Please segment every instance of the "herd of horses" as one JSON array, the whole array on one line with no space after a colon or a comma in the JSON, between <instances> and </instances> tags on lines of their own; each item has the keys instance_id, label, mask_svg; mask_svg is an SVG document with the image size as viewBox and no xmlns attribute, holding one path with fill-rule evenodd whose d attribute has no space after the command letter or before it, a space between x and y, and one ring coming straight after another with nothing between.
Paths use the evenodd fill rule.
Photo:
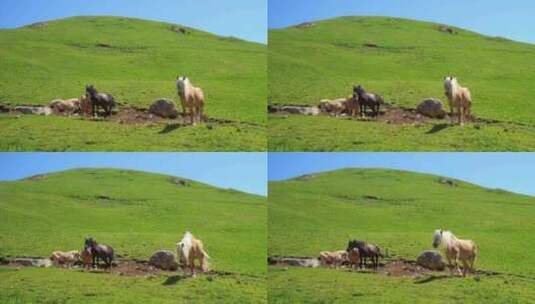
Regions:
<instances>
[{"instance_id":1,"label":"herd of horses","mask_svg":"<svg viewBox=\"0 0 535 304\"><path fill-rule=\"evenodd\" d=\"M204 93L202 89L193 85L188 77L184 76L177 76L176 81L176 85L177 93L181 101L182 110L183 116L189 116L191 125L195 125L202 121L205 100ZM98 92L96 88L92 85L86 85L85 90L85 94L79 98L79 106L81 114L88 117L98 117L100 110L102 110L104 116L110 116L117 103L111 94Z\"/></svg>"},{"instance_id":2,"label":"herd of horses","mask_svg":"<svg viewBox=\"0 0 535 304\"><path fill-rule=\"evenodd\" d=\"M478 252L477 246L474 241L470 240L458 239L451 231L436 229L433 235L433 240L432 244L434 248L440 247L444 254L448 265L451 270L455 270L459 275L465 277L468 272L474 272L474 265ZM363 270L367 264L367 259L370 259L372 269L377 270L379 265L379 259L384 257L379 246L360 240L353 239L348 241L346 250L336 251L331 252L327 251L321 251L319 257L320 263L324 266L334 267L348 264L350 268L356 267ZM460 265L460 264L462 264L462 271Z\"/></svg>"},{"instance_id":3,"label":"herd of horses","mask_svg":"<svg viewBox=\"0 0 535 304\"><path fill-rule=\"evenodd\" d=\"M84 269L98 269L101 265L101 260L104 264L104 268L110 270L113 266L115 255L114 250L111 246L104 244L100 244L92 237L87 237L84 242L84 247L81 253L77 251L62 252L60 251L54 251L51 256L51 261L64 265L73 265L81 261ZM202 241L194 237L191 232L186 231L181 241L176 244L176 251L179 263L185 272L189 267L191 275L195 276L195 260L199 262L201 271L204 272L208 271L208 259L210 258L206 252Z\"/></svg>"},{"instance_id":4,"label":"herd of horses","mask_svg":"<svg viewBox=\"0 0 535 304\"><path fill-rule=\"evenodd\" d=\"M457 116L458 123L462 126L466 121L470 119L470 110L472 101L469 89L460 85L456 77L452 76L444 76L444 84L445 96L447 97L450 111L450 117L452 120ZM368 108L371 112L371 116L375 117L379 115L381 105L384 105L384 99L378 94L366 92L362 85L354 85L352 96L346 99L340 107L340 111L337 112L337 114L344 112L351 116L366 116Z\"/></svg>"}]
</instances>

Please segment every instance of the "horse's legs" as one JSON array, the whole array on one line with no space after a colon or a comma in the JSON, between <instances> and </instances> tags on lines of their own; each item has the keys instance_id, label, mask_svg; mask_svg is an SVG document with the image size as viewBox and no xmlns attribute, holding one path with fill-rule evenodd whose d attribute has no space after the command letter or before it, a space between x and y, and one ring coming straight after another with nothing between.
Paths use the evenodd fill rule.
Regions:
<instances>
[{"instance_id":1,"label":"horse's legs","mask_svg":"<svg viewBox=\"0 0 535 304\"><path fill-rule=\"evenodd\" d=\"M458 101L457 106L456 105L457 109L458 121L461 126L463 126L462 113L461 101Z\"/></svg>"}]
</instances>

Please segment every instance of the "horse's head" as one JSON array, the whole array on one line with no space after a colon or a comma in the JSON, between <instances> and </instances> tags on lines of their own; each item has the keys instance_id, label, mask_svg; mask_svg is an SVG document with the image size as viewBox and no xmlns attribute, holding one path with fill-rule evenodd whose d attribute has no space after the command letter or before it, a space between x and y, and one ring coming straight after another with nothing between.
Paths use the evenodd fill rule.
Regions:
<instances>
[{"instance_id":1,"label":"horse's head","mask_svg":"<svg viewBox=\"0 0 535 304\"><path fill-rule=\"evenodd\" d=\"M440 229L436 229L438 230L435 230L433 238L433 247L436 248L439 246L442 240L442 235L443 231Z\"/></svg>"},{"instance_id":2,"label":"horse's head","mask_svg":"<svg viewBox=\"0 0 535 304\"><path fill-rule=\"evenodd\" d=\"M91 237L86 237L85 240L84 245L84 249L86 249L92 247L92 245L94 241L95 240Z\"/></svg>"},{"instance_id":3,"label":"horse's head","mask_svg":"<svg viewBox=\"0 0 535 304\"><path fill-rule=\"evenodd\" d=\"M354 240L349 240L348 243L346 250L348 252L352 250L354 248L358 248L360 246L360 242L362 241Z\"/></svg>"}]
</instances>

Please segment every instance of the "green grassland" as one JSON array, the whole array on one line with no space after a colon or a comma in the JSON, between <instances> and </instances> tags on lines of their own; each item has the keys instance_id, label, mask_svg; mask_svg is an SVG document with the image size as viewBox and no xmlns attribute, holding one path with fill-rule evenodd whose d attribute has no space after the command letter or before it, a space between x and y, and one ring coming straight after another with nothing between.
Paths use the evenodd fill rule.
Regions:
<instances>
[{"instance_id":1,"label":"green grassland","mask_svg":"<svg viewBox=\"0 0 535 304\"><path fill-rule=\"evenodd\" d=\"M285 181L269 182L268 255L303 256L316 256L320 250L343 250L349 238L363 239L377 244L392 258L401 257L414 260L421 251L432 248L432 234L435 229L441 228L450 230L459 237L473 239L478 245L480 254L475 268L499 272L504 275L471 277L465 279L439 276L428 281L391 277L380 274L346 272L338 270L320 269L271 268L268 275L269 297L276 302L314 302L319 303L365 301L385 303L523 303L535 301L535 293L531 287L535 281L535 258L530 252L534 250L535 238L532 232L535 227L535 201L533 197L512 193L497 189L489 189L465 182L454 180L454 186L440 182L438 176L392 170L372 169L344 169Z\"/></svg>"},{"instance_id":2,"label":"green grassland","mask_svg":"<svg viewBox=\"0 0 535 304\"><path fill-rule=\"evenodd\" d=\"M53 303L81 302L102 303L118 302L129 303L143 301L162 303L182 301L265 302L266 260L266 207L264 198L228 189L220 189L192 181L186 186L175 184L170 176L123 170L101 169L82 169L51 174L42 179L30 179L0 183L0 256L49 256L53 250L70 250L82 248L85 235L94 236L100 242L111 245L119 256L126 258L148 259L154 251L162 249L173 250L185 231L189 230L205 243L205 248L211 257L211 265L215 270L233 272L236 276L224 276L211 279L201 276L196 279L182 280L171 286L163 286L167 276L163 275L151 279L82 272L78 270L44 269L27 268L16 271L8 268L1 269L2 290L0 294L0 302L30 302L37 301Z\"/></svg>"},{"instance_id":3,"label":"green grassland","mask_svg":"<svg viewBox=\"0 0 535 304\"><path fill-rule=\"evenodd\" d=\"M101 91L110 93L121 103L147 108L157 98L166 97L178 101L175 85L176 75L188 75L195 85L202 87L206 96L206 112L208 116L253 124L245 134L233 132L231 137L225 130L201 130L205 133L211 132L216 140L212 150L265 150L265 107L267 67L266 58L267 46L230 37L221 37L201 31L188 28L186 35L171 30L173 25L165 23L123 17L74 17L46 22L45 26L28 26L16 29L0 30L0 102L9 102L13 104L45 104L56 98L71 98L83 95L85 84L93 84ZM72 129L90 135L92 127L77 119L65 121L57 117L22 117L19 124L24 125L24 132L40 132L43 124L50 126L39 135L46 139L61 136L75 142L78 134L71 134ZM195 134L179 129L159 139L161 150L207 150L200 143L191 147L178 145L177 142L188 142L202 141ZM23 132L13 134L5 131L12 121L6 115L0 115L1 139L8 134L19 141L8 146L2 141L2 149L32 150L34 142L26 139ZM146 138L157 134L154 129L130 128L132 145L125 145L125 150L143 150ZM78 143L71 147L58 143L46 150L92 150L91 146ZM113 131L122 127L115 125L105 125L110 130L106 135L119 142L123 139L118 134L115 139ZM114 146L99 141L95 144L102 151ZM256 140L250 140L248 133L253 133ZM227 142L232 136L238 139ZM227 144L225 149L219 146Z\"/></svg>"},{"instance_id":4,"label":"green grassland","mask_svg":"<svg viewBox=\"0 0 535 304\"><path fill-rule=\"evenodd\" d=\"M415 108L420 100L429 97L445 99L442 80L445 75L456 75L461 84L470 88L473 99L473 113L478 117L517 124L516 129L525 134L511 138L507 144L494 147L482 146L480 141L468 143L468 147L456 147L453 143L467 140L472 135L466 135L463 128L456 126L461 131L453 133L438 132L428 136L409 126L399 133L395 142L391 142L391 126L381 123L369 123L378 134L374 141L381 141L380 146L373 143L356 146L345 143L346 137L368 132L367 128L357 122L345 122L340 133L331 132L329 141L320 140L335 126L341 126L335 119L303 119L291 116L281 121L275 114L269 124L271 150L281 150L279 144L293 150L311 150L321 146L321 150L485 150L533 150L535 147L530 139L534 136L535 118L531 113L535 108L535 62L531 59L535 54L535 46L498 37L489 37L454 27L455 34L439 31L439 24L402 19L383 17L341 17L333 19L315 22L309 27L293 27L270 30L268 58L269 74L269 102L276 104L317 104L320 99L343 97L351 94L353 84L361 84L368 90L379 94L393 105ZM427 138L429 145L413 145L414 134ZM290 126L306 137L291 139L292 133L285 131ZM478 132L482 138L494 135L484 132ZM430 129L434 126L430 124L423 127ZM309 142L319 141L314 145Z\"/></svg>"}]
</instances>

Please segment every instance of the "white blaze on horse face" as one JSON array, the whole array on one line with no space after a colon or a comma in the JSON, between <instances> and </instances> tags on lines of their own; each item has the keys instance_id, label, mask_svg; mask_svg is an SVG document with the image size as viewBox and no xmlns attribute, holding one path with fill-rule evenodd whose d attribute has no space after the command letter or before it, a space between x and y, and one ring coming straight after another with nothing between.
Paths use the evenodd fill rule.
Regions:
<instances>
[{"instance_id":1,"label":"white blaze on horse face","mask_svg":"<svg viewBox=\"0 0 535 304\"><path fill-rule=\"evenodd\" d=\"M442 231L438 229L439 230L435 230L433 240L433 245L436 249L440 244L442 239Z\"/></svg>"}]
</instances>

